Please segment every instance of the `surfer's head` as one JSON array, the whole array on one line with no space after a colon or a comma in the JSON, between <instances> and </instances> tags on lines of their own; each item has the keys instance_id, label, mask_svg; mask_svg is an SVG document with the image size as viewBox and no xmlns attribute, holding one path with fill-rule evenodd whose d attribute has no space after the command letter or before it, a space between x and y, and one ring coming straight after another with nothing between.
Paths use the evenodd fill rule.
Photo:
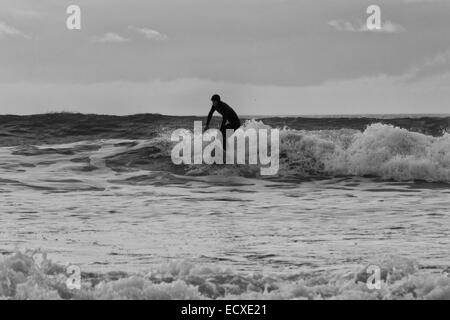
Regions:
<instances>
[{"instance_id":1,"label":"surfer's head","mask_svg":"<svg viewBox=\"0 0 450 320\"><path fill-rule=\"evenodd\" d=\"M218 94L214 94L211 99L211 100L213 104L213 106L216 106L221 100L220 96Z\"/></svg>"}]
</instances>

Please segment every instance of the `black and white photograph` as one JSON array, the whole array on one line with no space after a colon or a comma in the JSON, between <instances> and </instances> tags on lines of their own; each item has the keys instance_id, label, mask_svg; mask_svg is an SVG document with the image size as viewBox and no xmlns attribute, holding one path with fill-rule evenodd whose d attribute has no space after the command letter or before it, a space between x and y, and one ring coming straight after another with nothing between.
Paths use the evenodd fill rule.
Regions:
<instances>
[{"instance_id":1,"label":"black and white photograph","mask_svg":"<svg viewBox=\"0 0 450 320\"><path fill-rule=\"evenodd\" d=\"M196 316L200 319L237 316L261 318L275 314L269 301L308 300L450 300L450 0L0 0L0 300L175 300L181 303L169 310L180 319Z\"/></svg>"}]
</instances>

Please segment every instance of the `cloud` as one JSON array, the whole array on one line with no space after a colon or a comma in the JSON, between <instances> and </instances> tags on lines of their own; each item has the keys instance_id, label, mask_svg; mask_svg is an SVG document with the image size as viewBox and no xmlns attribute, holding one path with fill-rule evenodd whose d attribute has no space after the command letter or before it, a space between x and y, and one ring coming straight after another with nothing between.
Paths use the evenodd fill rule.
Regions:
<instances>
[{"instance_id":1,"label":"cloud","mask_svg":"<svg viewBox=\"0 0 450 320\"><path fill-rule=\"evenodd\" d=\"M439 53L434 56L430 58L427 58L423 64L419 66L412 69L407 73L408 77L407 81L410 82L418 81L423 79L441 75L446 73L450 71L450 48L447 51Z\"/></svg>"},{"instance_id":2,"label":"cloud","mask_svg":"<svg viewBox=\"0 0 450 320\"><path fill-rule=\"evenodd\" d=\"M40 19L43 17L42 16L39 12L28 9L11 9L6 12L12 17L18 19Z\"/></svg>"},{"instance_id":3,"label":"cloud","mask_svg":"<svg viewBox=\"0 0 450 320\"><path fill-rule=\"evenodd\" d=\"M94 42L105 43L120 43L127 42L130 40L126 38L125 38L120 35L116 33L110 32L98 37L94 37L93 40Z\"/></svg>"},{"instance_id":4,"label":"cloud","mask_svg":"<svg viewBox=\"0 0 450 320\"><path fill-rule=\"evenodd\" d=\"M5 37L22 37L27 39L31 38L30 37L21 31L5 23L0 21L0 38Z\"/></svg>"},{"instance_id":5,"label":"cloud","mask_svg":"<svg viewBox=\"0 0 450 320\"><path fill-rule=\"evenodd\" d=\"M168 40L168 36L157 31L149 28L142 28L131 26L128 28L143 35L148 39L150 40L159 41L163 41Z\"/></svg>"},{"instance_id":6,"label":"cloud","mask_svg":"<svg viewBox=\"0 0 450 320\"><path fill-rule=\"evenodd\" d=\"M397 33L404 32L405 28L403 26L394 23L390 21L386 21L382 24L381 29L377 29L373 30L368 29L366 24L359 22L355 24L349 21L341 20L332 20L328 22L328 26L329 25L338 31L351 32L370 32L393 33Z\"/></svg>"},{"instance_id":7,"label":"cloud","mask_svg":"<svg viewBox=\"0 0 450 320\"><path fill-rule=\"evenodd\" d=\"M386 22L382 25L382 29L379 31L390 33L398 33L406 31L406 29L402 26L398 24L393 23L389 21L384 21ZM377 31L376 29L375 31Z\"/></svg>"}]
</instances>

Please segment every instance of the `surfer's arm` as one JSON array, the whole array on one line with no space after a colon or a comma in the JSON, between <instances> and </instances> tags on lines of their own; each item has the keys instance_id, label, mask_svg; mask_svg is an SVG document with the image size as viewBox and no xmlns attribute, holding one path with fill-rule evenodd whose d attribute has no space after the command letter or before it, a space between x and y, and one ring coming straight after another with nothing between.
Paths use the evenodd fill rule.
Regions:
<instances>
[{"instance_id":1,"label":"surfer's arm","mask_svg":"<svg viewBox=\"0 0 450 320\"><path fill-rule=\"evenodd\" d=\"M215 112L215 108L213 107L211 107L211 109L208 115L205 127L205 131L209 129L209 125L213 114Z\"/></svg>"}]
</instances>

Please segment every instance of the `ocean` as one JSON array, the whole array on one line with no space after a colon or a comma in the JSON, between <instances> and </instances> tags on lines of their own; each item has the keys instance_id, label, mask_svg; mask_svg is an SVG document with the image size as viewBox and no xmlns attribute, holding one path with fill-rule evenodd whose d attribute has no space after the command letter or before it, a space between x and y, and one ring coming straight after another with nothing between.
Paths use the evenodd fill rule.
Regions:
<instances>
[{"instance_id":1,"label":"ocean","mask_svg":"<svg viewBox=\"0 0 450 320\"><path fill-rule=\"evenodd\" d=\"M450 299L450 133L450 116L438 115L294 117L247 118L243 128L278 128L280 132L280 168L276 176L261 176L257 165L173 165L170 153L174 143L169 139L173 130L180 128L193 129L193 121L203 118L155 115L111 116L56 113L28 116L0 115L0 286L0 298L111 299L415 299ZM381 289L368 288L366 267L376 265L381 269ZM81 289L67 288L68 266L77 266L81 274Z\"/></svg>"}]
</instances>

